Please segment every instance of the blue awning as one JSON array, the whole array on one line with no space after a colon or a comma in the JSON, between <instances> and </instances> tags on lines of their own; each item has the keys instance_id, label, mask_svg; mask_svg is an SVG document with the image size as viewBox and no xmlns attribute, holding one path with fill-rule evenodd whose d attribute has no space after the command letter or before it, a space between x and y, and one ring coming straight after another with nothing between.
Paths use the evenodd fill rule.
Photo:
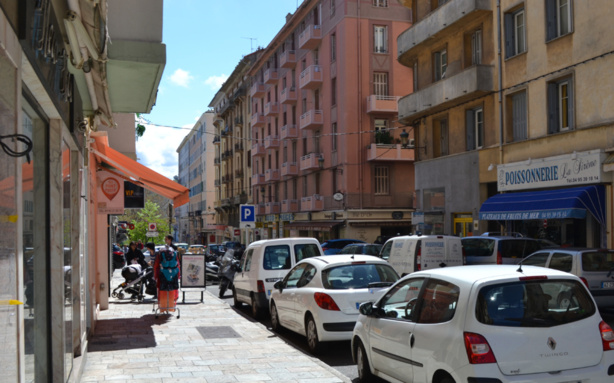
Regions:
<instances>
[{"instance_id":1,"label":"blue awning","mask_svg":"<svg viewBox=\"0 0 614 383\"><path fill-rule=\"evenodd\" d=\"M590 186L553 190L513 193L499 194L491 197L483 203L479 215L480 220L496 220L500 221L513 220L538 220L545 219L586 218L587 211L591 213L600 224L605 225L606 221L605 204L605 189L603 185Z\"/></svg>"}]
</instances>

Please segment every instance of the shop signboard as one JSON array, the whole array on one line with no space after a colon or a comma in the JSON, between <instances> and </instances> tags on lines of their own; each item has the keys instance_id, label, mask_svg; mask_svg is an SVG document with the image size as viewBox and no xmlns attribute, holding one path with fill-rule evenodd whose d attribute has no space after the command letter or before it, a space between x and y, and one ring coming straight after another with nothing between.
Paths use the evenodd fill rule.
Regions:
<instances>
[{"instance_id":1,"label":"shop signboard","mask_svg":"<svg viewBox=\"0 0 614 383\"><path fill-rule=\"evenodd\" d=\"M97 193L98 213L103 214L124 215L124 180L117 176L107 171L99 171L96 173L97 181Z\"/></svg>"},{"instance_id":2,"label":"shop signboard","mask_svg":"<svg viewBox=\"0 0 614 383\"><path fill-rule=\"evenodd\" d=\"M498 192L559 187L568 187L599 183L602 181L601 174L601 168L605 154L597 150L545 158L522 161L497 166L498 178Z\"/></svg>"}]
</instances>

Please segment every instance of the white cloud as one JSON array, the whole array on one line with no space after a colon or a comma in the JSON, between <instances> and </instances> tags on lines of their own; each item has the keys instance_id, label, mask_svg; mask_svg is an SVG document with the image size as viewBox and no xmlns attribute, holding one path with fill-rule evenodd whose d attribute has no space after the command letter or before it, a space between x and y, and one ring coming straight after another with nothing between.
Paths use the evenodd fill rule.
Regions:
<instances>
[{"instance_id":1,"label":"white cloud","mask_svg":"<svg viewBox=\"0 0 614 383\"><path fill-rule=\"evenodd\" d=\"M189 82L195 78L187 71L181 69L177 69L170 77L171 82L172 82L177 85L184 87L188 87L189 86Z\"/></svg>"},{"instance_id":2,"label":"white cloud","mask_svg":"<svg viewBox=\"0 0 614 383\"><path fill-rule=\"evenodd\" d=\"M212 76L207 79L204 83L209 86L212 90L217 91L223 84L228 78L228 75L224 74L223 74L219 76Z\"/></svg>"},{"instance_id":3,"label":"white cloud","mask_svg":"<svg viewBox=\"0 0 614 383\"><path fill-rule=\"evenodd\" d=\"M136 149L138 161L142 164L163 175L172 180L175 175L178 175L178 154L176 151L184 138L189 132L188 130L145 124L146 130L142 138L141 136L136 143Z\"/></svg>"}]
</instances>

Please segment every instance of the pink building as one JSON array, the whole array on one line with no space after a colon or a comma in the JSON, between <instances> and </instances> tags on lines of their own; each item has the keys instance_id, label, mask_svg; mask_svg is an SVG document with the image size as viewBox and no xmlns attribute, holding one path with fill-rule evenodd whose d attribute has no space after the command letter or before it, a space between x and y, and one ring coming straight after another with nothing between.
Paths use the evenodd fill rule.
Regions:
<instances>
[{"instance_id":1,"label":"pink building","mask_svg":"<svg viewBox=\"0 0 614 383\"><path fill-rule=\"evenodd\" d=\"M398 115L397 99L412 92L412 70L397 63L396 36L410 27L411 11L395 0L350 1L346 0L305 0L293 15L289 14L285 24L248 72L251 83L252 185L259 229L256 234L263 238L298 236L312 236L322 240L333 238L354 238L372 242L379 236L410 232L413 207L414 169L413 132L397 123Z\"/></svg>"}]
</instances>

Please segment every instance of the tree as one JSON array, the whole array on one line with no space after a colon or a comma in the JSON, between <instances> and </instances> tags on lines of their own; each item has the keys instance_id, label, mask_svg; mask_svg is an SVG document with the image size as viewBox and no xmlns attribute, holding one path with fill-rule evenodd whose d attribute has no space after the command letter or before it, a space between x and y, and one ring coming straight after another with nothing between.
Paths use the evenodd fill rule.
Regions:
<instances>
[{"instance_id":1,"label":"tree","mask_svg":"<svg viewBox=\"0 0 614 383\"><path fill-rule=\"evenodd\" d=\"M131 241L152 242L159 244L164 243L164 236L169 232L168 221L167 217L162 215L160 211L160 205L146 199L144 208L136 212L137 218L132 220L131 222L136 227L132 230L128 230L130 239ZM158 237L147 237L148 227L149 223L155 223L157 226Z\"/></svg>"}]
</instances>

